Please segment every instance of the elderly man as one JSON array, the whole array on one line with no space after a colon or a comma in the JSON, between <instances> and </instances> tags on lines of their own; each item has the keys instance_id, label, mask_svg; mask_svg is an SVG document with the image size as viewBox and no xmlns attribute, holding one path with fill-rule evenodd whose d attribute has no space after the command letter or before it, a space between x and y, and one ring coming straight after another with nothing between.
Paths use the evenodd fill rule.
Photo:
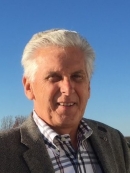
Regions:
<instances>
[{"instance_id":1,"label":"elderly man","mask_svg":"<svg viewBox=\"0 0 130 173\"><path fill-rule=\"evenodd\" d=\"M84 113L90 94L90 81L93 70L94 53L87 41L76 32L62 29L55 29L39 33L34 35L25 48L22 59L22 64L24 68L23 83L25 93L28 99L33 100L34 106L33 113L22 126L7 132L0 134L0 173L71 173L130 173L130 160L126 141L119 131L101 123L83 118Z\"/></svg>"}]
</instances>

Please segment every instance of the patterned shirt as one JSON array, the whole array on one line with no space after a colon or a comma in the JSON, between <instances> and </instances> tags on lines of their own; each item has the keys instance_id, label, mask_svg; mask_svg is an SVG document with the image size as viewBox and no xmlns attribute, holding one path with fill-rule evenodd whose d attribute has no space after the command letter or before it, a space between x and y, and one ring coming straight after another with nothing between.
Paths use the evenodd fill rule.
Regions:
<instances>
[{"instance_id":1,"label":"patterned shirt","mask_svg":"<svg viewBox=\"0 0 130 173\"><path fill-rule=\"evenodd\" d=\"M36 115L35 110L33 113L34 122L35 121L40 131L43 135L43 139L45 143L48 153L52 162L53 167L55 171L55 173L102 173L98 160L96 156L93 151L88 139L91 134L92 134L92 130L86 123L83 119L81 121L79 126L77 135L78 143L78 149L74 150L71 144L71 140L69 134L61 135L58 134L52 129L42 120Z\"/></svg>"}]
</instances>

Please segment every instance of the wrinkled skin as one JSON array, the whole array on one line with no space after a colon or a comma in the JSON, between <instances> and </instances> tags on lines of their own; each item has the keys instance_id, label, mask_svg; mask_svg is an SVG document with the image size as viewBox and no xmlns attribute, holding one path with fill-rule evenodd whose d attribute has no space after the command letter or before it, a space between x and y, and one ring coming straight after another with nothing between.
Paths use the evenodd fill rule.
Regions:
<instances>
[{"instance_id":1,"label":"wrinkled skin","mask_svg":"<svg viewBox=\"0 0 130 173\"><path fill-rule=\"evenodd\" d=\"M59 134L63 134L67 133L73 136L75 135L78 127L79 123L83 116L87 102L90 96L90 83L87 74L85 63L84 55L82 51L78 48L74 47L66 47L66 48L55 46L49 46L37 50L35 53L37 60L38 65L38 69L35 75L35 78L33 82L30 82L28 78L24 77L23 79L23 83L26 96L34 102L34 109L39 117L45 121L49 125Z\"/></svg>"}]
</instances>

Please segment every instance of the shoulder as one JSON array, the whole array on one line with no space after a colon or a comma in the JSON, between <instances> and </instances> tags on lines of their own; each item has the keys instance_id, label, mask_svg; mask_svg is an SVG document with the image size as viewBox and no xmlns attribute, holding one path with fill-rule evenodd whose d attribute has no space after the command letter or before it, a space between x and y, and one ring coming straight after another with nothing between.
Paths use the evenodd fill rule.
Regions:
<instances>
[{"instance_id":1,"label":"shoulder","mask_svg":"<svg viewBox=\"0 0 130 173\"><path fill-rule=\"evenodd\" d=\"M126 141L123 135L119 130L112 127L108 125L98 121L87 119L84 118L84 119L90 127L91 129L92 127L93 133L96 133L97 135L102 134L108 135L106 136L110 138L108 139L113 139L111 140L118 142L116 141L121 141L119 142L123 141L121 140Z\"/></svg>"},{"instance_id":2,"label":"shoulder","mask_svg":"<svg viewBox=\"0 0 130 173\"><path fill-rule=\"evenodd\" d=\"M2 142L3 143L8 143L6 142L11 143L11 142L14 143L21 142L21 138L23 134L28 136L27 134L29 133L30 129L34 129L34 131L36 130L36 126L33 120L32 116L29 116L24 123L19 126L20 127L13 128L9 130L5 131L1 131L0 134L0 146ZM34 133L33 131L32 133Z\"/></svg>"},{"instance_id":3,"label":"shoulder","mask_svg":"<svg viewBox=\"0 0 130 173\"><path fill-rule=\"evenodd\" d=\"M18 128L14 129L13 129L6 131L0 132L0 151L8 150L8 149L12 147L12 148L15 147L19 142L20 144L20 129Z\"/></svg>"},{"instance_id":4,"label":"shoulder","mask_svg":"<svg viewBox=\"0 0 130 173\"><path fill-rule=\"evenodd\" d=\"M124 136L119 130L112 127L108 125L98 121L87 119L84 118L84 119L93 131L93 135L99 136L103 135L107 137L110 143L115 144L116 144L117 147L118 145L118 144L124 147L128 147L128 143L127 143L125 138Z\"/></svg>"},{"instance_id":5,"label":"shoulder","mask_svg":"<svg viewBox=\"0 0 130 173\"><path fill-rule=\"evenodd\" d=\"M4 140L8 139L8 141L11 137L11 139L15 139L18 135L19 137L20 131L19 127L17 128L13 128L9 130L1 131L0 134L0 140L6 139Z\"/></svg>"},{"instance_id":6,"label":"shoulder","mask_svg":"<svg viewBox=\"0 0 130 173\"><path fill-rule=\"evenodd\" d=\"M10 130L5 131L1 131L0 134L0 148L1 152L2 150L7 148L11 149L17 146L21 145L22 136L22 132L23 130L25 135L26 134L28 133L26 127L29 128L30 128L30 123L28 122L32 121L29 119L31 119L31 115L25 122L18 127L10 129Z\"/></svg>"},{"instance_id":7,"label":"shoulder","mask_svg":"<svg viewBox=\"0 0 130 173\"><path fill-rule=\"evenodd\" d=\"M94 129L98 129L105 132L109 131L113 131L111 132L116 131L117 133L118 130L108 125L98 121L88 119L84 118L84 121L87 122L87 123L90 127Z\"/></svg>"}]
</instances>

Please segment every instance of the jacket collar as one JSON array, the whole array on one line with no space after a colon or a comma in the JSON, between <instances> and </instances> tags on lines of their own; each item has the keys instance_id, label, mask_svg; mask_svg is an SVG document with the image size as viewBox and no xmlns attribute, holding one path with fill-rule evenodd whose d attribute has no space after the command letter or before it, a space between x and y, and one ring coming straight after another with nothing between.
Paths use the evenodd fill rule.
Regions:
<instances>
[{"instance_id":1,"label":"jacket collar","mask_svg":"<svg viewBox=\"0 0 130 173\"><path fill-rule=\"evenodd\" d=\"M48 154L44 143L43 140L42 136L33 120L32 116L30 116L21 127L20 129L21 135L21 143L22 143L27 146L28 149L27 150L23 155L24 158L29 168L32 173L37 173L37 172L41 173L45 172L50 173L54 173L54 170L50 159Z\"/></svg>"},{"instance_id":2,"label":"jacket collar","mask_svg":"<svg viewBox=\"0 0 130 173\"><path fill-rule=\"evenodd\" d=\"M44 172L50 173L54 173L54 170L50 159L44 143L43 140L42 135L33 120L32 116L31 115L20 128L21 136L21 143L22 143L27 147L27 151L23 154L23 156L29 168L32 173L37 173L37 172L41 173ZM118 172L118 170L116 166L115 161L112 150L111 145L109 139L109 134L107 130L104 126L98 125L98 123L90 120L87 120L88 125L92 128L93 132L93 134L89 137L92 146L100 162L105 173Z\"/></svg>"}]
</instances>

